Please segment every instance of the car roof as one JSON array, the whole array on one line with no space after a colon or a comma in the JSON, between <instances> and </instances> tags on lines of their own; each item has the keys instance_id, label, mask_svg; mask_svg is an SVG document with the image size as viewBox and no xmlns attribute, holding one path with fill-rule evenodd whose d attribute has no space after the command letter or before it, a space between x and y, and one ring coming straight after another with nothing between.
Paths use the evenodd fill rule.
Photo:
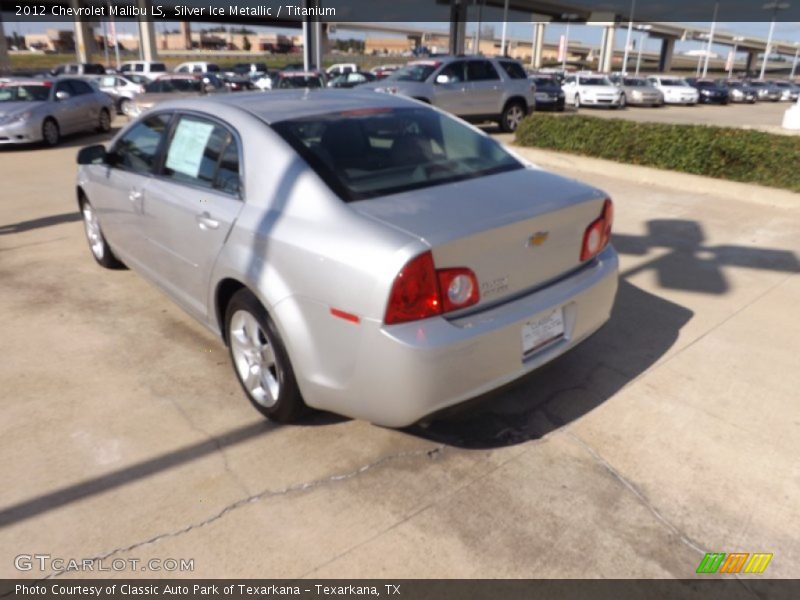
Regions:
<instances>
[{"instance_id":1,"label":"car roof","mask_svg":"<svg viewBox=\"0 0 800 600\"><path fill-rule=\"evenodd\" d=\"M254 115L269 124L282 121L332 113L378 108L406 108L420 105L416 102L403 96L356 90L348 91L323 89L317 90L296 89L294 90L274 90L268 93L260 92L244 92L232 94L221 94L189 99L177 100L164 105L164 108L177 109L184 108L213 112L215 105L239 108Z\"/></svg>"}]
</instances>

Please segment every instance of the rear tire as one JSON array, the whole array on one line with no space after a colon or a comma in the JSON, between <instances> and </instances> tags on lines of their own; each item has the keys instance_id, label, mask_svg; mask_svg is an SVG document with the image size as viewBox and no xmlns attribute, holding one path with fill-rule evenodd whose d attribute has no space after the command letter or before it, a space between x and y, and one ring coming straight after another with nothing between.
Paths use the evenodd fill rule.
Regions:
<instances>
[{"instance_id":1,"label":"rear tire","mask_svg":"<svg viewBox=\"0 0 800 600\"><path fill-rule=\"evenodd\" d=\"M108 133L111 129L111 117L109 112L106 108L102 108L100 112L98 122L97 131L101 133Z\"/></svg>"},{"instance_id":2,"label":"rear tire","mask_svg":"<svg viewBox=\"0 0 800 600\"><path fill-rule=\"evenodd\" d=\"M500 123L500 127L503 132L512 133L517 129L526 115L526 109L523 103L519 101L511 101L506 106L501 114Z\"/></svg>"},{"instance_id":3,"label":"rear tire","mask_svg":"<svg viewBox=\"0 0 800 600\"><path fill-rule=\"evenodd\" d=\"M300 393L291 363L278 331L267 312L251 291L242 288L233 295L225 310L225 334L232 364L238 380L249 400L258 411L271 420L283 423L295 421L308 411Z\"/></svg>"},{"instance_id":4,"label":"rear tire","mask_svg":"<svg viewBox=\"0 0 800 600\"><path fill-rule=\"evenodd\" d=\"M127 115L127 111L130 103L130 98L121 98L118 103L117 112L122 115Z\"/></svg>"}]
</instances>

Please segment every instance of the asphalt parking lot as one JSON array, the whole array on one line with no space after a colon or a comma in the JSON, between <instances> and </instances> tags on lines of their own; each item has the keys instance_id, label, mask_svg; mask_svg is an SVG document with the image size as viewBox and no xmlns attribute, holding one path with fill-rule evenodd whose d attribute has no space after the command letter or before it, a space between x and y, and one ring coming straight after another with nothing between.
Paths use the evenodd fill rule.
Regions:
<instances>
[{"instance_id":1,"label":"asphalt parking lot","mask_svg":"<svg viewBox=\"0 0 800 600\"><path fill-rule=\"evenodd\" d=\"M77 138L56 149L0 149L0 390L0 440L3 480L14 483L0 488L0 577L40 577L53 572L15 570L16 555L42 553L61 558L193 559L195 577L690 577L706 552L773 552L766 577L797 577L800 554L800 408L798 356L800 285L800 196L749 188L753 200L673 190L668 176L650 184L581 172L580 160L559 170L608 190L617 204L614 243L621 255L621 286L611 321L588 342L532 376L459 415L401 432L320 414L297 426L275 426L263 420L247 403L230 368L224 346L145 281L130 271L102 271L89 256L74 198L75 151L99 138ZM710 115L718 108L653 110ZM115 576L180 575L124 570Z\"/></svg>"},{"instance_id":2,"label":"asphalt parking lot","mask_svg":"<svg viewBox=\"0 0 800 600\"><path fill-rule=\"evenodd\" d=\"M613 110L605 108L580 108L580 114L605 118L617 118L635 121L677 124L691 124L761 130L771 133L790 135L799 135L798 131L782 129L783 113L793 104L786 102L759 102L753 105L745 104L737 104L719 105L713 104L690 106L668 105L657 108L629 106L622 110ZM571 113L575 109L568 109Z\"/></svg>"}]
</instances>

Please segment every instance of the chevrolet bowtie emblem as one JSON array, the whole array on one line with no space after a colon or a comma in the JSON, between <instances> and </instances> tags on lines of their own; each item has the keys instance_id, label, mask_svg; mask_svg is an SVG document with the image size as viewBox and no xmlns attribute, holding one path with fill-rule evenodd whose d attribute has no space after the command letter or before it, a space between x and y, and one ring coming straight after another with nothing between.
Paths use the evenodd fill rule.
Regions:
<instances>
[{"instance_id":1,"label":"chevrolet bowtie emblem","mask_svg":"<svg viewBox=\"0 0 800 600\"><path fill-rule=\"evenodd\" d=\"M537 232L530 236L527 241L526 244L527 247L535 247L541 245L548 240L549 232Z\"/></svg>"}]
</instances>

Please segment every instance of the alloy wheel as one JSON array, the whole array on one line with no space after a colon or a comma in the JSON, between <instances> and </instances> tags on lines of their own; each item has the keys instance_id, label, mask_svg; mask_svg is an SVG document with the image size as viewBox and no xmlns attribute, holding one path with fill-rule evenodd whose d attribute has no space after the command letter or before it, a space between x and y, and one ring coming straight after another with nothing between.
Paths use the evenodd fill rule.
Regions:
<instances>
[{"instance_id":1,"label":"alloy wheel","mask_svg":"<svg viewBox=\"0 0 800 600\"><path fill-rule=\"evenodd\" d=\"M234 365L247 391L257 403L267 408L272 407L278 400L281 389L280 378L280 367L272 344L255 317L246 310L238 310L231 316L229 336Z\"/></svg>"},{"instance_id":2,"label":"alloy wheel","mask_svg":"<svg viewBox=\"0 0 800 600\"><path fill-rule=\"evenodd\" d=\"M82 211L86 235L89 242L90 248L97 260L102 260L105 254L105 246L99 222L95 213L90 204L87 202L82 206Z\"/></svg>"}]
</instances>

